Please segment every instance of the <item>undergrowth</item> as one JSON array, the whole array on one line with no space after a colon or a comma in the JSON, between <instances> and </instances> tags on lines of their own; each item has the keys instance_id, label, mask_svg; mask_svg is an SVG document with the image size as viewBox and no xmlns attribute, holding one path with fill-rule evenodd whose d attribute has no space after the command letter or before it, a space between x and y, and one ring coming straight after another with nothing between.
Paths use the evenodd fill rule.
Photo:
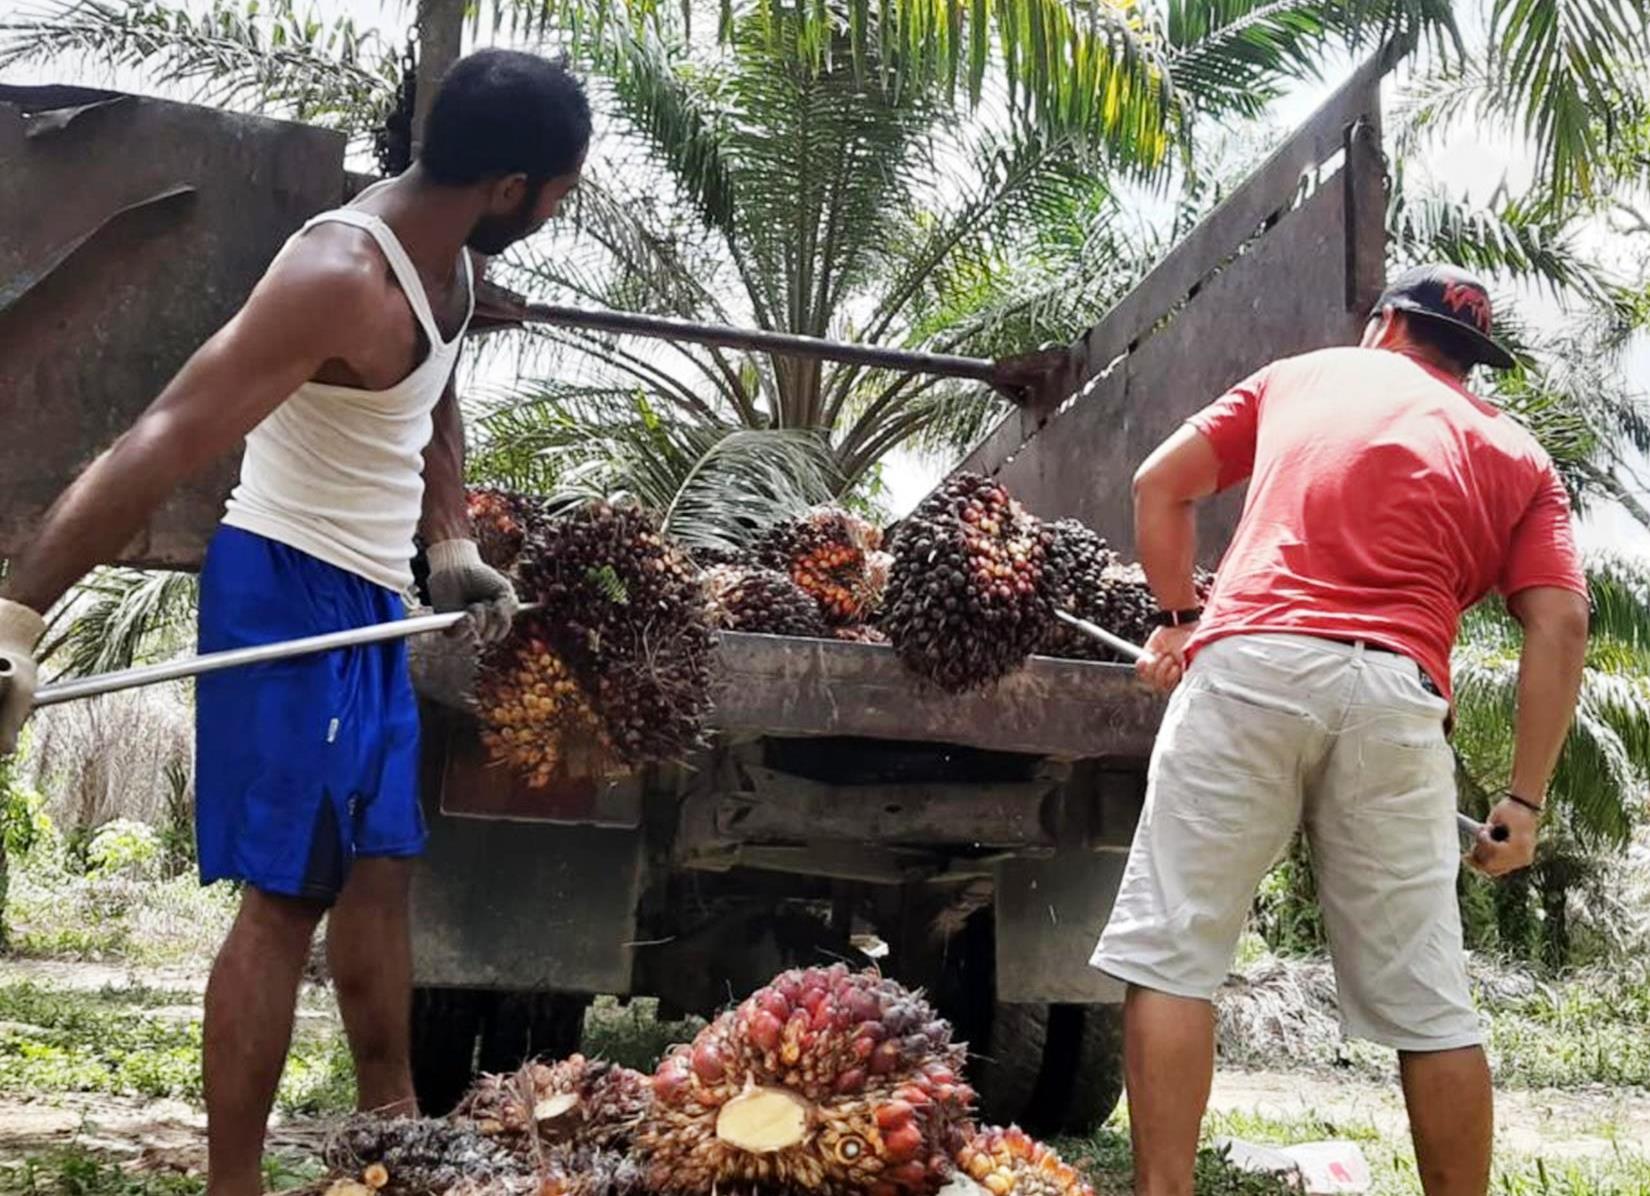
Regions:
<instances>
[{"instance_id":1,"label":"undergrowth","mask_svg":"<svg viewBox=\"0 0 1650 1196\"><path fill-rule=\"evenodd\" d=\"M199 1104L201 1097L201 1028L196 994L170 994L152 989L110 989L94 993L51 991L27 982L0 986L0 1091L15 1094L88 1092L153 1099L176 1098ZM278 1095L277 1108L286 1115L340 1113L354 1105L353 1071L343 1038L331 1020L316 1024L300 1019Z\"/></svg>"}]
</instances>

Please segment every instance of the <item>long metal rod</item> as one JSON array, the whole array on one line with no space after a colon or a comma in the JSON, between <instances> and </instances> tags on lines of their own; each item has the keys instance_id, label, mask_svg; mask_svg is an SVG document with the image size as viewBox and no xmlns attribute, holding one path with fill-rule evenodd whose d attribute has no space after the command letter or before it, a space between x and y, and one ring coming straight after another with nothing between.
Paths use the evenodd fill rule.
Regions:
<instances>
[{"instance_id":1,"label":"long metal rod","mask_svg":"<svg viewBox=\"0 0 1650 1196\"><path fill-rule=\"evenodd\" d=\"M991 384L1002 380L1003 372L994 360L854 344L801 335L735 328L611 310L591 310L551 304L525 304L510 308L510 314L526 321L608 332L631 334L735 349L760 351L941 376L967 378Z\"/></svg>"},{"instance_id":2,"label":"long metal rod","mask_svg":"<svg viewBox=\"0 0 1650 1196\"><path fill-rule=\"evenodd\" d=\"M1144 654L1141 647L1090 622L1064 611L1057 610L1055 614L1058 619L1132 661L1138 661Z\"/></svg>"},{"instance_id":3,"label":"long metal rod","mask_svg":"<svg viewBox=\"0 0 1650 1196\"><path fill-rule=\"evenodd\" d=\"M34 695L37 708L228 669L283 660L295 657L448 630L469 616L463 611L414 617L298 639L198 655L184 659L96 675L43 687Z\"/></svg>"}]
</instances>

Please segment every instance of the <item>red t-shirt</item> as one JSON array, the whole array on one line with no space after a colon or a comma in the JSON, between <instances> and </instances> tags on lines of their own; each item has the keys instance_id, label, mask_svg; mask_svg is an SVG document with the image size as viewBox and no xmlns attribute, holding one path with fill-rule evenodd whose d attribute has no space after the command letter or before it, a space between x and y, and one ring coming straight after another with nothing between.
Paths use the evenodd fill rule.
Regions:
<instances>
[{"instance_id":1,"label":"red t-shirt","mask_svg":"<svg viewBox=\"0 0 1650 1196\"><path fill-rule=\"evenodd\" d=\"M1221 637L1244 633L1292 633L1365 640L1415 659L1447 696L1450 691L1450 657L1461 614L1494 588L1506 595L1541 585L1587 593L1566 493L1547 455L1527 431L1444 373L1401 354L1376 349L1335 348L1277 361L1251 376L1188 421L1212 443L1219 460L1221 489L1251 478L1245 508L1188 652Z\"/></svg>"}]
</instances>

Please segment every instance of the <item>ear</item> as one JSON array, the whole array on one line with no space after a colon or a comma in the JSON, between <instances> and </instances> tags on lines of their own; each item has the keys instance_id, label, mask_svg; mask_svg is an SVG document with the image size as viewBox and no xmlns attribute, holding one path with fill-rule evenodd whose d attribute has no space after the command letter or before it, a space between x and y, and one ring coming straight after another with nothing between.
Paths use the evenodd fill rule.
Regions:
<instances>
[{"instance_id":1,"label":"ear","mask_svg":"<svg viewBox=\"0 0 1650 1196\"><path fill-rule=\"evenodd\" d=\"M1376 348L1384 346L1393 339L1397 313L1395 308L1387 304L1367 322L1360 346L1367 348Z\"/></svg>"},{"instance_id":2,"label":"ear","mask_svg":"<svg viewBox=\"0 0 1650 1196\"><path fill-rule=\"evenodd\" d=\"M487 183L487 210L489 215L500 216L509 216L519 212L528 191L528 180L525 173L514 173L497 178Z\"/></svg>"}]
</instances>

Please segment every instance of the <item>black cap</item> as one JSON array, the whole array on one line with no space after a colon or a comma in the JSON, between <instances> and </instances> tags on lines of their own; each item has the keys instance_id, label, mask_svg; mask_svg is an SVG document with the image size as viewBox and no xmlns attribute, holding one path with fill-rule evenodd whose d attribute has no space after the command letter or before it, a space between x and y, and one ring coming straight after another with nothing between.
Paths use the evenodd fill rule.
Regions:
<instances>
[{"instance_id":1,"label":"black cap","mask_svg":"<svg viewBox=\"0 0 1650 1196\"><path fill-rule=\"evenodd\" d=\"M1387 306L1432 320L1447 323L1460 330L1478 350L1473 360L1500 369L1512 368L1516 363L1512 355L1492 338L1492 308L1487 288L1479 279L1466 271L1450 265L1437 264L1411 268L1395 278L1382 294L1371 314L1376 316Z\"/></svg>"}]
</instances>

